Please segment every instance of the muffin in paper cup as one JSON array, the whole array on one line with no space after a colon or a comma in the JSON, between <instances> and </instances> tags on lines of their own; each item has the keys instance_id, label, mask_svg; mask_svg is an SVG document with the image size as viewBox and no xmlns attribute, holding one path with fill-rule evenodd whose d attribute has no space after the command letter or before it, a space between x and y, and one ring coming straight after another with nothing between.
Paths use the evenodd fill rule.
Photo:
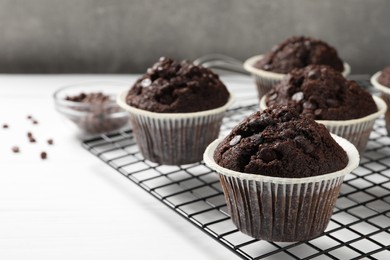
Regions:
<instances>
[{"instance_id":1,"label":"muffin in paper cup","mask_svg":"<svg viewBox=\"0 0 390 260\"><path fill-rule=\"evenodd\" d=\"M204 150L210 143L218 137L222 120L226 111L234 102L234 98L231 94L227 103L220 107L205 111L189 113L160 113L152 112L136 108L131 106L126 103L126 98L128 91L125 91L118 96L117 101L118 105L130 113L130 120L136 141L144 158L160 164L175 165L187 164L201 161Z\"/></svg>"},{"instance_id":2,"label":"muffin in paper cup","mask_svg":"<svg viewBox=\"0 0 390 260\"><path fill-rule=\"evenodd\" d=\"M378 110L377 112L361 118L348 120L316 120L316 122L323 124L330 132L346 139L356 146L356 147L361 154L366 146L371 132L376 119L386 113L387 107L386 103L382 99L378 97L373 95L374 102L376 103ZM266 96L263 96L260 101L260 110L264 110L267 108L266 101Z\"/></svg>"},{"instance_id":3,"label":"muffin in paper cup","mask_svg":"<svg viewBox=\"0 0 390 260\"><path fill-rule=\"evenodd\" d=\"M378 78L379 78L382 72L380 71L376 73L371 77L371 83L375 88L381 92L381 98L384 100L388 107L390 106L390 88L383 85L378 82ZM390 136L390 110L387 110L385 114L386 129L389 136Z\"/></svg>"},{"instance_id":4,"label":"muffin in paper cup","mask_svg":"<svg viewBox=\"0 0 390 260\"><path fill-rule=\"evenodd\" d=\"M345 175L349 173L359 165L359 153L351 143L339 136L331 135L347 154L348 160L346 167L338 171L312 177L298 178L287 178L275 177L239 172L222 167L216 163L213 156L216 148L223 139L217 139L208 146L204 154L204 162L219 174L220 181L226 201L228 210L234 223L240 231L255 238L270 241L283 242L306 241L321 235L328 225Z\"/></svg>"},{"instance_id":5,"label":"muffin in paper cup","mask_svg":"<svg viewBox=\"0 0 390 260\"><path fill-rule=\"evenodd\" d=\"M286 74L277 73L260 69L255 67L255 64L265 56L263 55L259 55L251 57L244 62L244 69L251 73L255 80L258 92L259 100L275 85L279 83ZM342 73L343 76L346 77L351 73L351 69L348 63L344 62L344 69Z\"/></svg>"}]
</instances>

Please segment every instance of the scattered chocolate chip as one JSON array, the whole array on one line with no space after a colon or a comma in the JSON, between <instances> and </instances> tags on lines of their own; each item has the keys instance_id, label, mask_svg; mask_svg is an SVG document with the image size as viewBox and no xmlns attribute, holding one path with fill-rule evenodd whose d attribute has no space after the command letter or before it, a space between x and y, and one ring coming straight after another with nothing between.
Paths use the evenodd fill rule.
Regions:
<instances>
[{"instance_id":1,"label":"scattered chocolate chip","mask_svg":"<svg viewBox=\"0 0 390 260\"><path fill-rule=\"evenodd\" d=\"M45 152L41 152L40 155L41 159L43 160L47 158L47 153Z\"/></svg>"},{"instance_id":2,"label":"scattered chocolate chip","mask_svg":"<svg viewBox=\"0 0 390 260\"><path fill-rule=\"evenodd\" d=\"M32 137L30 138L29 139L30 144L31 143L35 143L36 141L36 139Z\"/></svg>"},{"instance_id":3,"label":"scattered chocolate chip","mask_svg":"<svg viewBox=\"0 0 390 260\"><path fill-rule=\"evenodd\" d=\"M239 143L242 137L240 136L242 135L237 135L232 139L231 140L229 144L231 146L233 146Z\"/></svg>"},{"instance_id":4,"label":"scattered chocolate chip","mask_svg":"<svg viewBox=\"0 0 390 260\"><path fill-rule=\"evenodd\" d=\"M29 115L28 114L27 119L32 119L32 117L33 116Z\"/></svg>"},{"instance_id":5,"label":"scattered chocolate chip","mask_svg":"<svg viewBox=\"0 0 390 260\"><path fill-rule=\"evenodd\" d=\"M37 120L33 120L32 123L34 124L38 124L38 121Z\"/></svg>"},{"instance_id":6,"label":"scattered chocolate chip","mask_svg":"<svg viewBox=\"0 0 390 260\"><path fill-rule=\"evenodd\" d=\"M6 129L10 127L6 124L3 124L3 128Z\"/></svg>"},{"instance_id":7,"label":"scattered chocolate chip","mask_svg":"<svg viewBox=\"0 0 390 260\"><path fill-rule=\"evenodd\" d=\"M13 145L12 150L14 153L19 153L20 151L19 147L18 146L14 146Z\"/></svg>"},{"instance_id":8,"label":"scattered chocolate chip","mask_svg":"<svg viewBox=\"0 0 390 260\"><path fill-rule=\"evenodd\" d=\"M53 145L54 141L53 143L53 139L48 139L47 142L49 145Z\"/></svg>"},{"instance_id":9,"label":"scattered chocolate chip","mask_svg":"<svg viewBox=\"0 0 390 260\"><path fill-rule=\"evenodd\" d=\"M32 138L32 136L33 136L31 132L27 132L27 136L28 138Z\"/></svg>"}]
</instances>

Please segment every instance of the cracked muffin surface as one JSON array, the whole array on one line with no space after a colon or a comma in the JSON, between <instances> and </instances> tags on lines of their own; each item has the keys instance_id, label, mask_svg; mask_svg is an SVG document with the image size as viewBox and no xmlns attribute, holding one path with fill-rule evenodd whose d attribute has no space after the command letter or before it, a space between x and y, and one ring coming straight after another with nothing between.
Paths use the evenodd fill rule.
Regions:
<instances>
[{"instance_id":1,"label":"cracked muffin surface","mask_svg":"<svg viewBox=\"0 0 390 260\"><path fill-rule=\"evenodd\" d=\"M311 65L301 69L295 69L285 76L280 83L274 86L266 96L266 105L270 106L275 104L292 106L301 114L316 120L347 120L361 118L379 111L370 93L361 88L356 81L346 80L341 74L330 67L322 65Z\"/></svg>"},{"instance_id":2,"label":"cracked muffin surface","mask_svg":"<svg viewBox=\"0 0 390 260\"><path fill-rule=\"evenodd\" d=\"M295 68L302 68L308 65L313 64L327 65L332 67L336 70L342 72L344 68L343 62L339 57L335 48L318 39L301 36L292 36L274 47L260 60L255 65L257 68L268 71L285 74Z\"/></svg>"},{"instance_id":3,"label":"cracked muffin surface","mask_svg":"<svg viewBox=\"0 0 390 260\"><path fill-rule=\"evenodd\" d=\"M127 104L134 107L152 112L163 113L186 113L204 111L220 107L226 104L229 98L229 93L226 87L219 78L217 74L213 73L210 69L195 65L188 61L175 61L169 58L162 57L142 76L138 79L128 93L126 100Z\"/></svg>"},{"instance_id":4,"label":"cracked muffin surface","mask_svg":"<svg viewBox=\"0 0 390 260\"><path fill-rule=\"evenodd\" d=\"M295 109L284 106L273 106L261 112L256 112L245 119L231 131L231 132L218 146L214 153L214 159L217 164L225 168L240 172L276 177L295 178L299 178L315 176L337 171L342 169L348 164L348 158L345 152L336 142L332 137L324 125L316 123L314 120L301 116Z\"/></svg>"}]
</instances>

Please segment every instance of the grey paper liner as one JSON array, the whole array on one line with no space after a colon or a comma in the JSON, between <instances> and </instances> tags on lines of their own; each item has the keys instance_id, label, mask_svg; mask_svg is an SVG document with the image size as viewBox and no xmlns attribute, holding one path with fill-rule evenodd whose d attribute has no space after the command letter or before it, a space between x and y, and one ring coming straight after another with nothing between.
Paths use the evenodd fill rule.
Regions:
<instances>
[{"instance_id":1,"label":"grey paper liner","mask_svg":"<svg viewBox=\"0 0 390 260\"><path fill-rule=\"evenodd\" d=\"M280 184L268 182L259 182L251 180L244 180L233 177L220 174L219 176L227 204L228 210L231 215L232 220L239 230L255 238L269 241L282 242L305 241L321 235L327 226L331 217L335 203L337 199L344 176L341 176L334 179L318 182L291 184Z\"/></svg>"},{"instance_id":2,"label":"grey paper liner","mask_svg":"<svg viewBox=\"0 0 390 260\"><path fill-rule=\"evenodd\" d=\"M345 168L326 174L302 178L286 178L267 176L259 174L252 174L234 171L220 166L214 161L214 151L222 139L215 140L207 148L204 154L204 162L218 173L223 190L228 210L233 222L240 231L255 238L271 241L288 242L309 240L322 234L329 222L345 175L349 173L359 165L359 154L355 146L345 139L332 134L336 142L346 151L348 158L348 163Z\"/></svg>"},{"instance_id":3,"label":"grey paper liner","mask_svg":"<svg viewBox=\"0 0 390 260\"><path fill-rule=\"evenodd\" d=\"M224 113L224 112L216 114L190 118L151 118L143 115L131 114L130 116L135 138L143 156L149 160L160 164L177 165L192 163L201 161L203 153L208 144L215 140L218 136Z\"/></svg>"}]
</instances>

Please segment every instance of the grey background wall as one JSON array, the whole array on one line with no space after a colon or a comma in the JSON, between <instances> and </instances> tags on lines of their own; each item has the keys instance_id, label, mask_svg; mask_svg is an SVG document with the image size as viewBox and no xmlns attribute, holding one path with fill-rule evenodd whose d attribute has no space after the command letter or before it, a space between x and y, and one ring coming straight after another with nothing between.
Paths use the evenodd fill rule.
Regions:
<instances>
[{"instance_id":1,"label":"grey background wall","mask_svg":"<svg viewBox=\"0 0 390 260\"><path fill-rule=\"evenodd\" d=\"M354 73L372 73L390 63L390 0L324 0L320 1L306 0L132 0L0 0L0 73L26 73L131 73L142 72L160 56L167 56L179 59L192 59L210 53L223 53L243 60L255 54L263 53L274 45L290 35L306 35L321 38L337 48L341 57L351 64Z\"/></svg>"}]
</instances>

